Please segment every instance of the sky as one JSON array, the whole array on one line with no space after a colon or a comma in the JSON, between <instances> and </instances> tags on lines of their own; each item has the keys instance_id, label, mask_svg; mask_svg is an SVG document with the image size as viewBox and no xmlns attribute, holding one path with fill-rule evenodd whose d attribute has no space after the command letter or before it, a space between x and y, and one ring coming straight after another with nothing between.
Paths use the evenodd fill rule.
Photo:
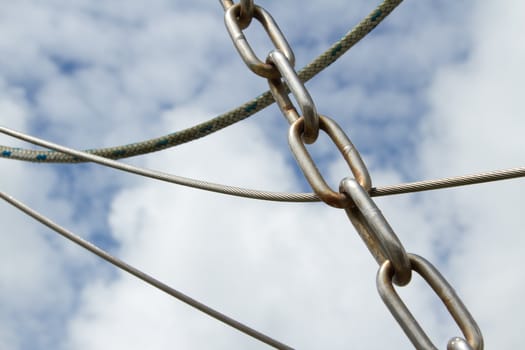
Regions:
<instances>
[{"instance_id":1,"label":"sky","mask_svg":"<svg viewBox=\"0 0 525 350\"><path fill-rule=\"evenodd\" d=\"M408 349L412 346L379 297L375 284L377 265L342 210L319 203L276 203L236 198L163 183L91 164L34 164L0 158L1 189L65 227L177 289L297 349ZM239 105L267 90L267 81L252 73L237 54L223 24L223 11L218 1L152 1L23 0L3 1L0 16L0 124L78 149L120 145L163 135L208 120ZM521 82L525 74L525 45L520 38L525 29L525 5L518 0L452 1L408 1L404 1L377 29L326 70L306 84L319 112L336 120L359 149L376 186L522 166L524 157L522 136L525 124ZM0 349L264 349L268 347L208 317L98 259L2 202L0 206ZM525 310L525 273L521 272L525 198L524 179L374 199L406 248L432 262L455 289L483 331L486 348L513 349L521 347ZM287 145L287 123L274 104L250 118L200 140L149 155L126 159L127 163L224 184L277 191L310 191ZM361 0L312 2L291 0L284 5L279 2L256 2L272 14L295 52L297 69L303 67L367 15L379 3ZM436 346L444 350L448 339L462 334L428 286L416 276L409 286L396 288ZM351 173L326 136L308 147L332 188ZM261 58L272 48L260 25L255 22L245 32ZM18 147L31 146L1 134L0 144Z\"/></svg>"}]
</instances>

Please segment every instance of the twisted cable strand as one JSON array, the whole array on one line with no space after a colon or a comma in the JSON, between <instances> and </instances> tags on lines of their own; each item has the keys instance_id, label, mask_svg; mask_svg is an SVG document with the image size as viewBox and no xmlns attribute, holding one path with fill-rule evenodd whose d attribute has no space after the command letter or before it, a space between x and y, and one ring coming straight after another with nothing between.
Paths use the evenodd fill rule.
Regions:
<instances>
[{"instance_id":1,"label":"twisted cable strand","mask_svg":"<svg viewBox=\"0 0 525 350\"><path fill-rule=\"evenodd\" d=\"M450 177L440 179L420 181L373 188L371 189L370 194L372 196L382 196L418 192L462 186L498 181L515 178L524 177L525 175L525 166L513 168L497 170L493 171L474 174Z\"/></svg>"},{"instance_id":2,"label":"twisted cable strand","mask_svg":"<svg viewBox=\"0 0 525 350\"><path fill-rule=\"evenodd\" d=\"M272 104L274 100L270 92L266 92L243 104L238 107L207 121L188 128L159 137L134 143L106 148L90 149L84 152L115 160L154 152L169 148L201 138L241 121ZM400 4L403 0L384 0L380 5L344 36L327 50L298 72L299 78L305 83L339 58L369 33L380 23ZM9 147L0 145L0 157L33 162L76 163L85 161L85 159L58 152L42 151Z\"/></svg>"}]
</instances>

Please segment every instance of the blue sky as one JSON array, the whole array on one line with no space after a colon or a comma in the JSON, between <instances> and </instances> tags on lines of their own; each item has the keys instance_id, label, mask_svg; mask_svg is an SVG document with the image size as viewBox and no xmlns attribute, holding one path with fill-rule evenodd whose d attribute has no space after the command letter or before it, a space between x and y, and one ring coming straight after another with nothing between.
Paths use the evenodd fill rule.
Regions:
<instances>
[{"instance_id":1,"label":"blue sky","mask_svg":"<svg viewBox=\"0 0 525 350\"><path fill-rule=\"evenodd\" d=\"M381 301L375 287L376 264L342 211L320 204L290 204L253 201L201 192L126 174L94 165L29 164L0 158L1 188L68 228L180 290L298 349L403 349L412 346ZM267 90L267 82L249 71L235 51L224 26L222 9L218 1L45 1L26 0L6 3L0 15L0 124L79 149L118 145L159 136L205 121L236 106ZM377 186L523 165L524 106L521 91L525 47L519 39L524 30L524 5L520 1L444 2L404 1L378 29L306 85L320 112L338 121L360 151ZM4 227L0 249L0 348L5 349L217 349L261 349L265 347L105 264L1 202L0 219ZM408 251L420 254L434 263L453 285L481 327L488 348L518 349L525 312L521 299L525 289L525 276L520 270L523 242L523 179L470 187L375 199ZM182 175L239 186L280 191L309 190L286 144L287 124L274 105L250 118L201 140L125 162ZM379 4L367 1L329 1L313 3L291 0L285 5L272 2L257 3L272 13L295 52L299 69L327 48ZM423 282L417 280L399 291L438 347L445 348L446 340L461 333ZM310 148L334 188L350 172L325 136ZM255 22L246 34L261 57L271 48L260 26ZM1 135L0 144L29 147L22 142Z\"/></svg>"}]
</instances>

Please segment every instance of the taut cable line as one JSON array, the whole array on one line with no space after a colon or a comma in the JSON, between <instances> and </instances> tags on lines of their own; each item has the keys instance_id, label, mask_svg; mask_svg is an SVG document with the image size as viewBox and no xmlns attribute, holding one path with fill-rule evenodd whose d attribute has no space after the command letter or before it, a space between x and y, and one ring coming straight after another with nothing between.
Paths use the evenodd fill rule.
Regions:
<instances>
[{"instance_id":1,"label":"taut cable line","mask_svg":"<svg viewBox=\"0 0 525 350\"><path fill-rule=\"evenodd\" d=\"M150 285L204 313L217 320L222 322L247 335L278 349L292 349L292 348L240 322L198 301L158 280L153 277L118 258L113 256L104 250L59 225L6 193L0 191L0 198L34 219L76 244L106 261L118 268L132 275Z\"/></svg>"},{"instance_id":2,"label":"taut cable line","mask_svg":"<svg viewBox=\"0 0 525 350\"><path fill-rule=\"evenodd\" d=\"M233 109L207 121L188 128L155 138L118 146L85 150L85 152L113 159L119 159L156 152L201 138L241 121L272 104L274 100L269 90ZM308 81L342 56L351 48L360 41L378 25L400 4L403 0L385 0L339 40L298 72L299 78L304 82ZM0 145L0 157L33 162L60 163L77 163L85 160L64 153L23 149Z\"/></svg>"}]
</instances>

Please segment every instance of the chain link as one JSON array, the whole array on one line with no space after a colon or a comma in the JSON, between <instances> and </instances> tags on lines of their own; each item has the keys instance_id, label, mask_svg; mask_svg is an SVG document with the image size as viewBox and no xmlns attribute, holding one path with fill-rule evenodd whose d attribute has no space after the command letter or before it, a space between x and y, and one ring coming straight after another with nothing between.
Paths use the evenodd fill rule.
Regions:
<instances>
[{"instance_id":1,"label":"chain link","mask_svg":"<svg viewBox=\"0 0 525 350\"><path fill-rule=\"evenodd\" d=\"M316 107L309 93L302 82L299 78L291 63L282 52L273 50L275 51L270 52L267 59L267 63L273 64L278 70L282 78L277 80L285 81L284 82L288 87L298 103L304 120L304 129L303 138L306 143L313 143L317 139L319 132L319 118ZM271 88L272 93L275 91L283 94L284 90ZM269 79L268 81L270 86L276 83L276 79Z\"/></svg>"},{"instance_id":2,"label":"chain link","mask_svg":"<svg viewBox=\"0 0 525 350\"><path fill-rule=\"evenodd\" d=\"M294 122L290 127L289 132L289 144L295 158L307 180L318 197L327 204L337 208L346 208L352 204L351 198L342 193L333 191L326 183L313 161L306 148L302 140L305 122L302 117ZM371 186L371 180L367 169L358 152L350 140L336 122L325 116L319 116L320 123L320 127L330 138L334 143L350 168L352 173L359 182L366 190L370 190Z\"/></svg>"},{"instance_id":3,"label":"chain link","mask_svg":"<svg viewBox=\"0 0 525 350\"><path fill-rule=\"evenodd\" d=\"M264 63L257 57L243 33L243 28L239 22L239 18L241 11L241 4L237 3L227 9L225 13L225 24L233 43L246 65L256 74L266 78L279 78L280 74L276 67L268 63ZM295 63L295 58L292 50L280 29L270 14L260 6L255 5L253 11L253 17L257 19L263 26L274 46L284 54L293 67Z\"/></svg>"}]
</instances>

